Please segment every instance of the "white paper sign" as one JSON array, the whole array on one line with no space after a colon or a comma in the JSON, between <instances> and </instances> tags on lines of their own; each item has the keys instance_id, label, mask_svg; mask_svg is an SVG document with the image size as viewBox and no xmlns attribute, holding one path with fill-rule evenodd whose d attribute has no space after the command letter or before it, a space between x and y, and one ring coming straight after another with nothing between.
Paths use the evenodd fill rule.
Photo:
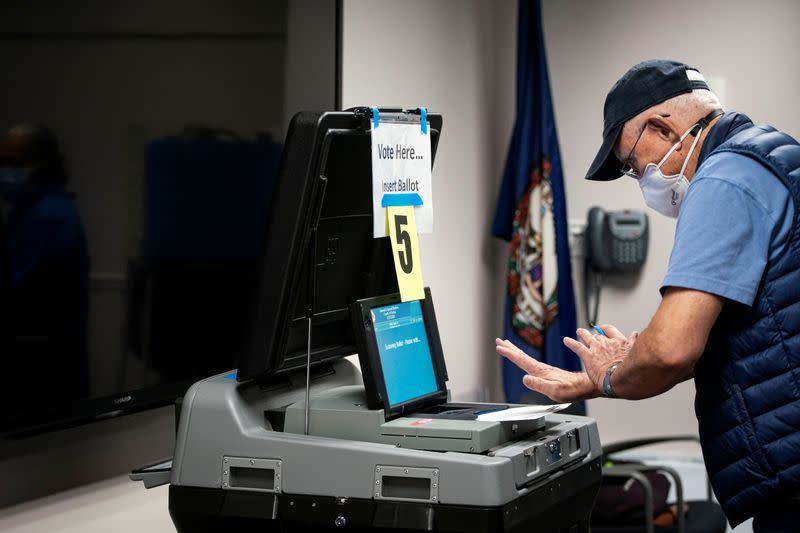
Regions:
<instances>
[{"instance_id":1,"label":"white paper sign","mask_svg":"<svg viewBox=\"0 0 800 533\"><path fill-rule=\"evenodd\" d=\"M373 184L373 234L375 238L387 236L384 195L392 205L410 205L411 195L418 195L423 204L415 207L415 216L418 233L433 233L433 209L431 179L431 136L429 127L427 133L423 134L419 123L400 123L380 122L377 128L373 127L371 132Z\"/></svg>"}]
</instances>

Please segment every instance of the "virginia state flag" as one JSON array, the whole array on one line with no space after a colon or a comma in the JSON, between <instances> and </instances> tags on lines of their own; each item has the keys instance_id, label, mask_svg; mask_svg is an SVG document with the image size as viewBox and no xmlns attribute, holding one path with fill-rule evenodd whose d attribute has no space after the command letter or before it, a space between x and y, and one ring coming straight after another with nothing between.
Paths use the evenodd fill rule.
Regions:
<instances>
[{"instance_id":1,"label":"virginia state flag","mask_svg":"<svg viewBox=\"0 0 800 533\"><path fill-rule=\"evenodd\" d=\"M562 169L549 83L541 21L540 0L519 0L516 116L497 204L492 230L494 236L511 242L507 277L508 289L505 313L504 336L532 356L548 364L572 371L582 370L579 358L562 344L562 336L574 336L576 325L575 296L572 282L565 197ZM503 358L503 382L507 402L519 402L529 391L522 383L523 371Z\"/></svg>"}]
</instances>

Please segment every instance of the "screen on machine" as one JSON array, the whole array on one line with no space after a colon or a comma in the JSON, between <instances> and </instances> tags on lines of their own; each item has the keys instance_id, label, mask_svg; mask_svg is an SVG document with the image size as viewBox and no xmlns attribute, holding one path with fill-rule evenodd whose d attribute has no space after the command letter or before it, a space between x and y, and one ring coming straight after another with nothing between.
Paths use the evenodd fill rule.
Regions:
<instances>
[{"instance_id":1,"label":"screen on machine","mask_svg":"<svg viewBox=\"0 0 800 533\"><path fill-rule=\"evenodd\" d=\"M421 306L419 300L371 308L371 313L389 404L394 406L438 391L438 387Z\"/></svg>"}]
</instances>

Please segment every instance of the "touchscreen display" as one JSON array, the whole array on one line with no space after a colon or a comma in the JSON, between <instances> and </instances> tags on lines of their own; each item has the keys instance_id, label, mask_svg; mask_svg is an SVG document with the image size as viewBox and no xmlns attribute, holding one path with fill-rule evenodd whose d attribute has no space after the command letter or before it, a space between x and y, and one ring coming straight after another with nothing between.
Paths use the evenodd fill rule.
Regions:
<instances>
[{"instance_id":1,"label":"touchscreen display","mask_svg":"<svg viewBox=\"0 0 800 533\"><path fill-rule=\"evenodd\" d=\"M387 392L389 405L394 406L416 398L437 392L438 388L421 307L419 300L371 308L371 314Z\"/></svg>"}]
</instances>

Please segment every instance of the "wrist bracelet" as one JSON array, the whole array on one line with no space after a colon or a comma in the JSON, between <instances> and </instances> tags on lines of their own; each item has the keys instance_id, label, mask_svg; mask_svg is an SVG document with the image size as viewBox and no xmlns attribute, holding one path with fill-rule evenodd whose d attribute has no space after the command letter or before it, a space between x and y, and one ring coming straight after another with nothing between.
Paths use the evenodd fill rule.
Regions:
<instances>
[{"instance_id":1,"label":"wrist bracelet","mask_svg":"<svg viewBox=\"0 0 800 533\"><path fill-rule=\"evenodd\" d=\"M621 361L618 361L610 366L606 371L603 379L602 388L603 395L607 397L617 399L619 397L614 390L611 384L611 375L621 363Z\"/></svg>"}]
</instances>

